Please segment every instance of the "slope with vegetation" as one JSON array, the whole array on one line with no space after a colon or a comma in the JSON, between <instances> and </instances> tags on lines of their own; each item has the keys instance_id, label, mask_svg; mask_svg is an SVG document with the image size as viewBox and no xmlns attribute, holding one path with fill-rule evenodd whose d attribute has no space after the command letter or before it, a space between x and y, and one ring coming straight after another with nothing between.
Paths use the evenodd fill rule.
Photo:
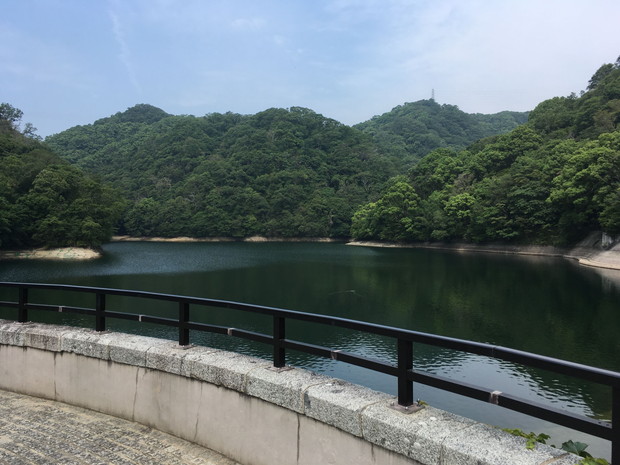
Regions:
<instances>
[{"instance_id":1,"label":"slope with vegetation","mask_svg":"<svg viewBox=\"0 0 620 465\"><path fill-rule=\"evenodd\" d=\"M109 240L122 210L120 198L114 191L54 154L37 139L32 125L27 124L20 130L21 111L4 102L0 107L0 249L11 249L50 246L54 247L69 246L96 247Z\"/></svg>"},{"instance_id":2,"label":"slope with vegetation","mask_svg":"<svg viewBox=\"0 0 620 465\"><path fill-rule=\"evenodd\" d=\"M513 128L519 119L512 115L467 115L454 107L428 102L419 102L405 107L431 110L402 112L397 109L357 129L349 127L304 108L271 109L249 116L230 113L208 115L201 117L170 115L155 107L143 104L85 126L78 126L48 138L45 142L68 160L118 186L129 200L129 207L123 216L120 232L135 236L219 236L242 237L254 235L293 237L349 237L352 213L361 205L376 199L389 178L402 171L411 160L422 156L435 145L459 147L483 135ZM384 142L387 133L404 141L405 152ZM426 132L444 127L429 146ZM379 128L384 120L389 121L390 128ZM415 145L413 156L407 144ZM459 135L450 134L458 125Z\"/></svg>"},{"instance_id":3,"label":"slope with vegetation","mask_svg":"<svg viewBox=\"0 0 620 465\"><path fill-rule=\"evenodd\" d=\"M457 106L437 103L433 100L423 100L394 107L390 112L374 117L368 121L354 126L366 133L371 134L380 151L401 161L405 167L409 167L437 148L450 148L461 151L477 140L487 137L508 132L527 121L528 116L527 112L512 112L506 111L491 115L479 114L469 114L459 110Z\"/></svg>"},{"instance_id":4,"label":"slope with vegetation","mask_svg":"<svg viewBox=\"0 0 620 465\"><path fill-rule=\"evenodd\" d=\"M172 116L148 105L141 105L87 126L75 127L47 139L48 144L71 161L121 188L130 201L130 206L124 215L120 232L136 236L219 236L242 237L253 235L296 237L321 236L331 237L348 236L351 216L355 208L378 194L385 180L397 173L393 161L378 154L370 136L304 108L271 109L249 116L234 114L210 114L203 117Z\"/></svg>"},{"instance_id":5,"label":"slope with vegetation","mask_svg":"<svg viewBox=\"0 0 620 465\"><path fill-rule=\"evenodd\" d=\"M586 92L581 95L550 99L538 105L529 115L529 122L507 134L480 140L464 150L437 149L425 157L405 174L392 179L378 200L367 204L357 210L353 218L352 235L359 239L376 239L392 241L440 241L503 242L565 245L573 243L590 231L601 230L611 234L620 234L620 59L616 63L603 65L591 79Z\"/></svg>"}]
</instances>

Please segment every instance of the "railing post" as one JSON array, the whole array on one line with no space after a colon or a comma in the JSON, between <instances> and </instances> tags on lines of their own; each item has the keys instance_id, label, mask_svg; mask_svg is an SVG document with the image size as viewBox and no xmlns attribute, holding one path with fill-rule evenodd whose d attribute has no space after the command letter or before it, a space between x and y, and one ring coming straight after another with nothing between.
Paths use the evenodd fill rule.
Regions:
<instances>
[{"instance_id":1,"label":"railing post","mask_svg":"<svg viewBox=\"0 0 620 465\"><path fill-rule=\"evenodd\" d=\"M281 316L274 315L273 320L273 359L274 367L279 368L283 368L285 365L285 349L283 346L283 341L285 338L285 318Z\"/></svg>"},{"instance_id":2,"label":"railing post","mask_svg":"<svg viewBox=\"0 0 620 465\"><path fill-rule=\"evenodd\" d=\"M23 323L28 322L28 311L27 307L28 299L28 288L24 287L18 287L18 322Z\"/></svg>"},{"instance_id":3,"label":"railing post","mask_svg":"<svg viewBox=\"0 0 620 465\"><path fill-rule=\"evenodd\" d=\"M612 437L611 464L620 464L620 386L612 386Z\"/></svg>"},{"instance_id":4,"label":"railing post","mask_svg":"<svg viewBox=\"0 0 620 465\"><path fill-rule=\"evenodd\" d=\"M397 339L397 358L398 380L398 403L400 406L407 407L413 405L413 382L407 379L408 372L413 368L413 345L412 341L401 339Z\"/></svg>"},{"instance_id":5,"label":"railing post","mask_svg":"<svg viewBox=\"0 0 620 465\"><path fill-rule=\"evenodd\" d=\"M95 319L95 331L101 332L106 330L105 313L105 300L106 295L101 293L97 293L96 296Z\"/></svg>"},{"instance_id":6,"label":"railing post","mask_svg":"<svg viewBox=\"0 0 620 465\"><path fill-rule=\"evenodd\" d=\"M179 302L179 346L189 346L189 330L187 327L187 323L189 320L189 303L185 302Z\"/></svg>"}]
</instances>

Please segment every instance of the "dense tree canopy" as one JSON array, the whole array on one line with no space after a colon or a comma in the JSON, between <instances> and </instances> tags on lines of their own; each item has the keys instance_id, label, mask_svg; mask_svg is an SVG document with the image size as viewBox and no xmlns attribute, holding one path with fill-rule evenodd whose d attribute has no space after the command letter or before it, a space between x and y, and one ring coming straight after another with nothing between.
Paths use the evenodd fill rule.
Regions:
<instances>
[{"instance_id":1,"label":"dense tree canopy","mask_svg":"<svg viewBox=\"0 0 620 465\"><path fill-rule=\"evenodd\" d=\"M406 180L400 177L389 185L378 200L359 209L353 217L352 236L365 239L433 241L444 240L562 244L574 243L590 231L603 230L612 234L620 234L620 61L601 67L590 81L587 92L578 97L554 98L541 103L531 112L529 122L506 134L481 140L460 151L438 149L428 155L409 170ZM393 203L395 186L410 200L406 209L394 210ZM400 226L386 229L386 224Z\"/></svg>"},{"instance_id":2,"label":"dense tree canopy","mask_svg":"<svg viewBox=\"0 0 620 465\"><path fill-rule=\"evenodd\" d=\"M48 144L71 161L121 188L131 203L123 216L122 232L138 236L220 236L243 237L256 234L272 236L348 236L351 217L355 208L377 195L387 179L397 173L394 162L378 153L370 136L304 108L271 109L249 116L234 114L209 114L204 117L170 116L147 105L141 105L86 126L75 127L47 139Z\"/></svg>"},{"instance_id":3,"label":"dense tree canopy","mask_svg":"<svg viewBox=\"0 0 620 465\"><path fill-rule=\"evenodd\" d=\"M585 93L545 100L529 113L504 112L493 115L469 115L450 105L440 105L432 100L408 103L352 128L304 108L271 109L252 115L210 113L203 117L170 115L150 105L139 105L89 125L75 127L46 139L46 143L73 164L117 186L128 200L120 225L120 232L136 236L217 236L244 237L252 235L295 237L325 236L402 241L462 241L566 244L576 241L589 231L601 229L613 234L620 233L620 62L604 65L592 76ZM52 196L42 180L35 185L37 193ZM9 108L2 108L8 127L15 127ZM52 180L60 178L52 172L45 175ZM52 229L54 217L44 223Z\"/></svg>"},{"instance_id":4,"label":"dense tree canopy","mask_svg":"<svg viewBox=\"0 0 620 465\"><path fill-rule=\"evenodd\" d=\"M508 132L527 121L527 113L512 112L506 111L492 115L474 114L467 114L453 105L439 104L432 100L423 100L413 103L406 103L396 107L389 112L375 117L368 121L354 126L364 132L372 135L377 147L381 152L402 162L408 168L435 149L442 148L463 149L478 139Z\"/></svg>"},{"instance_id":5,"label":"dense tree canopy","mask_svg":"<svg viewBox=\"0 0 620 465\"><path fill-rule=\"evenodd\" d=\"M121 213L122 205L117 194L107 187L55 155L35 138L29 137L29 125L20 133L18 129L22 113L8 104L1 104L0 109L0 248L19 248L39 246L66 246L70 245L92 247L99 246L110 238Z\"/></svg>"},{"instance_id":6,"label":"dense tree canopy","mask_svg":"<svg viewBox=\"0 0 620 465\"><path fill-rule=\"evenodd\" d=\"M317 236L349 237L352 213L361 205L376 199L387 180L405 169L406 165L437 146L461 146L485 135L508 131L516 126L525 114L468 115L452 106L441 106L432 101L406 105L407 112L399 108L357 129L349 127L304 108L271 109L249 116L234 114L209 114L203 117L172 116L157 108L142 104L85 126L78 126L48 138L46 142L69 161L98 175L122 189L129 201L121 226L121 232L138 236L223 236L242 237L257 234L270 236L301 237Z\"/></svg>"}]
</instances>

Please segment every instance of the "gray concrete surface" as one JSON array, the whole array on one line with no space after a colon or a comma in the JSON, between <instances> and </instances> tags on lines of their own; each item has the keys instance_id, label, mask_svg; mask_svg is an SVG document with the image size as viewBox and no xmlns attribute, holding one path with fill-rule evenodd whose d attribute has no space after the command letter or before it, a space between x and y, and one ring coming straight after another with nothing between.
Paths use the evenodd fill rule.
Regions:
<instances>
[{"instance_id":1,"label":"gray concrete surface","mask_svg":"<svg viewBox=\"0 0 620 465\"><path fill-rule=\"evenodd\" d=\"M175 342L121 333L98 333L86 329L29 323L23 324L0 320L0 389L62 402L101 412L155 429L213 450L246 465L576 465L580 458L544 445L528 451L525 441L495 428L430 407L408 416L389 407L396 401L392 396L297 368L274 372L270 363L256 358L205 347L180 348ZM61 428L53 431L70 439ZM146 463L176 463L155 460Z\"/></svg>"},{"instance_id":2,"label":"gray concrete surface","mask_svg":"<svg viewBox=\"0 0 620 465\"><path fill-rule=\"evenodd\" d=\"M0 390L0 465L48 465L52 464L73 465L144 465L160 464L173 465L238 465L238 463L205 448L139 424L66 404Z\"/></svg>"}]
</instances>

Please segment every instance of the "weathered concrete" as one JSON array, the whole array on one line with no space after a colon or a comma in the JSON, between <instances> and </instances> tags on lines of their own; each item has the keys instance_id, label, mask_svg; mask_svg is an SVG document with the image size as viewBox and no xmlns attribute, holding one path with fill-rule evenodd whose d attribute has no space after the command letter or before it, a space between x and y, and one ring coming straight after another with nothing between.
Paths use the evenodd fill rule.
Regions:
<instances>
[{"instance_id":1,"label":"weathered concrete","mask_svg":"<svg viewBox=\"0 0 620 465\"><path fill-rule=\"evenodd\" d=\"M205 347L181 348L171 341L116 333L98 333L84 329L0 321L0 388L72 404L137 422L212 449L247 465L325 464L388 465L420 464L431 465L565 465L578 463L579 458L540 444L535 450L526 450L525 441L494 428L429 407L408 416L389 408L396 399L384 394L300 369L274 371L267 361Z\"/></svg>"},{"instance_id":2,"label":"weathered concrete","mask_svg":"<svg viewBox=\"0 0 620 465\"><path fill-rule=\"evenodd\" d=\"M239 465L238 463L208 449L137 423L61 403L4 391L0 391L0 463L15 465L71 465L120 464L149 465L155 464L178 465Z\"/></svg>"}]
</instances>

